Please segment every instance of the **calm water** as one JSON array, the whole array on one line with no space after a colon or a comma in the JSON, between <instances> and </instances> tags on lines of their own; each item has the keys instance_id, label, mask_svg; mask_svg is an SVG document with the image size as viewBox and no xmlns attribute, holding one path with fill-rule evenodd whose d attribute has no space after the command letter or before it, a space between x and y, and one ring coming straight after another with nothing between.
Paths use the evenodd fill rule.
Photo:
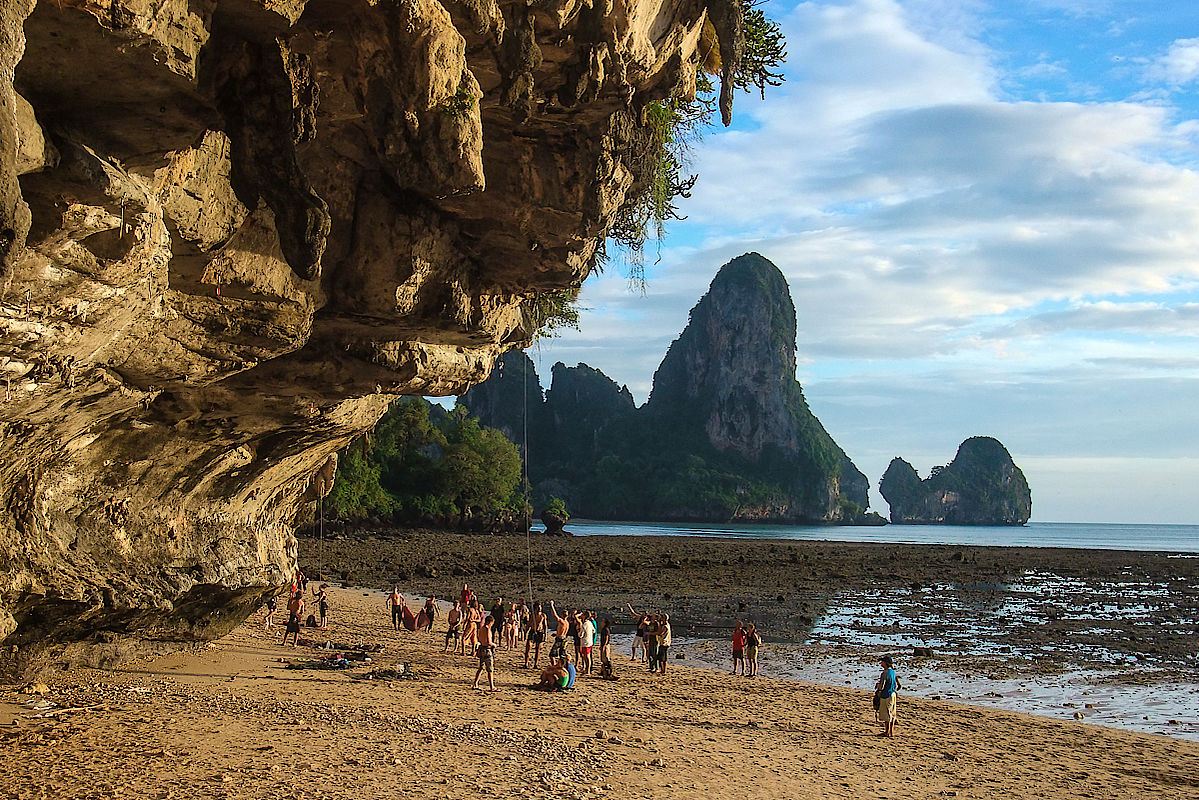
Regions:
<instances>
[{"instance_id":1,"label":"calm water","mask_svg":"<svg viewBox=\"0 0 1199 800\"><path fill-rule=\"evenodd\" d=\"M853 526L806 526L711 524L704 525L626 522L597 522L572 520L566 528L577 535L639 535L712 536L738 538L995 546L1063 547L1069 548L1161 551L1199 553L1199 525L1053 523L1033 522L1021 527L921 525Z\"/></svg>"}]
</instances>

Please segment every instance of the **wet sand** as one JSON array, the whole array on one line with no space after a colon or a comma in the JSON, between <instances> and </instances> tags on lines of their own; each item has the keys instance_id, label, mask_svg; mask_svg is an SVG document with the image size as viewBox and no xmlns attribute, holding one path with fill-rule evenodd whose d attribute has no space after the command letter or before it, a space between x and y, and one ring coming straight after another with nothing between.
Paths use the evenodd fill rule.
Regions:
<instances>
[{"instance_id":1,"label":"wet sand","mask_svg":"<svg viewBox=\"0 0 1199 800\"><path fill-rule=\"evenodd\" d=\"M617 658L619 681L582 678L576 691L551 695L519 688L533 679L506 650L497 655L497 693L472 691L473 659L440 655L442 620L431 634L392 631L379 593L334 590L328 639L384 643L373 664L346 671L287 670L277 659L311 657L314 651L280 647L281 631L262 632L260 614L215 644L109 671L77 670L53 676L43 698L0 689L0 786L8 797L291 798L631 797L892 798L1062 798L1199 797L1199 744L928 700L902 700L896 740L876 738L867 686L827 687L766 678L750 679L673 665L667 676L653 676ZM411 663L416 678L376 682L362 677L372 668Z\"/></svg>"}]
</instances>

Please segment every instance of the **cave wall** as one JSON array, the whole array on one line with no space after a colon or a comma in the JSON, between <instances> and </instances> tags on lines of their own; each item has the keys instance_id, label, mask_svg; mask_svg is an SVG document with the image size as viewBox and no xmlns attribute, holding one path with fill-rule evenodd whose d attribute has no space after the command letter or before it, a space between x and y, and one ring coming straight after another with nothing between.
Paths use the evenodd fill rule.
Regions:
<instances>
[{"instance_id":1,"label":"cave wall","mask_svg":"<svg viewBox=\"0 0 1199 800\"><path fill-rule=\"evenodd\" d=\"M727 73L739 53L740 13L736 0L537 0L54 0L0 0L0 571L0 676L25 674L57 664L99 663L223 634L289 580L296 561L296 515L322 491L334 451L371 426L398 395L453 395L486 378L497 355L532 339L525 305L538 291L576 286L589 274L625 195L639 180L635 145L646 102L693 94L702 30L714 24Z\"/></svg>"}]
</instances>

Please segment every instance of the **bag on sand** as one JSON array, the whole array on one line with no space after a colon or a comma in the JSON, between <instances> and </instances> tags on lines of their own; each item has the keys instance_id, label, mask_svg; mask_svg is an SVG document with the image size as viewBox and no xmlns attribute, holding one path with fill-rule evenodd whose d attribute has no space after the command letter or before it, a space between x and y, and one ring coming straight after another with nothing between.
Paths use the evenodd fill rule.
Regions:
<instances>
[{"instance_id":1,"label":"bag on sand","mask_svg":"<svg viewBox=\"0 0 1199 800\"><path fill-rule=\"evenodd\" d=\"M877 689L873 696L873 700L872 702L874 710L877 711L879 710L881 700L880 693Z\"/></svg>"},{"instance_id":2,"label":"bag on sand","mask_svg":"<svg viewBox=\"0 0 1199 800\"><path fill-rule=\"evenodd\" d=\"M315 615L311 614L307 618L305 622L306 626L312 628L317 628L317 623Z\"/></svg>"}]
</instances>

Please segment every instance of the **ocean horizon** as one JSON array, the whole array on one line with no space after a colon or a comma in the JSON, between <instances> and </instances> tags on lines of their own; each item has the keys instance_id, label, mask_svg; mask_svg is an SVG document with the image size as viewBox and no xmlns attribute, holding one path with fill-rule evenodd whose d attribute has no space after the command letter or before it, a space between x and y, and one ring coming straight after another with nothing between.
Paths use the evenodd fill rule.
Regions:
<instances>
[{"instance_id":1,"label":"ocean horizon","mask_svg":"<svg viewBox=\"0 0 1199 800\"><path fill-rule=\"evenodd\" d=\"M766 524L711 523L707 524L594 521L573 518L566 526L567 530L578 535L681 536L875 543L983 546L1040 547L1188 553L1199 553L1199 524L1030 522L1022 526L890 525L881 526L801 526Z\"/></svg>"}]
</instances>

